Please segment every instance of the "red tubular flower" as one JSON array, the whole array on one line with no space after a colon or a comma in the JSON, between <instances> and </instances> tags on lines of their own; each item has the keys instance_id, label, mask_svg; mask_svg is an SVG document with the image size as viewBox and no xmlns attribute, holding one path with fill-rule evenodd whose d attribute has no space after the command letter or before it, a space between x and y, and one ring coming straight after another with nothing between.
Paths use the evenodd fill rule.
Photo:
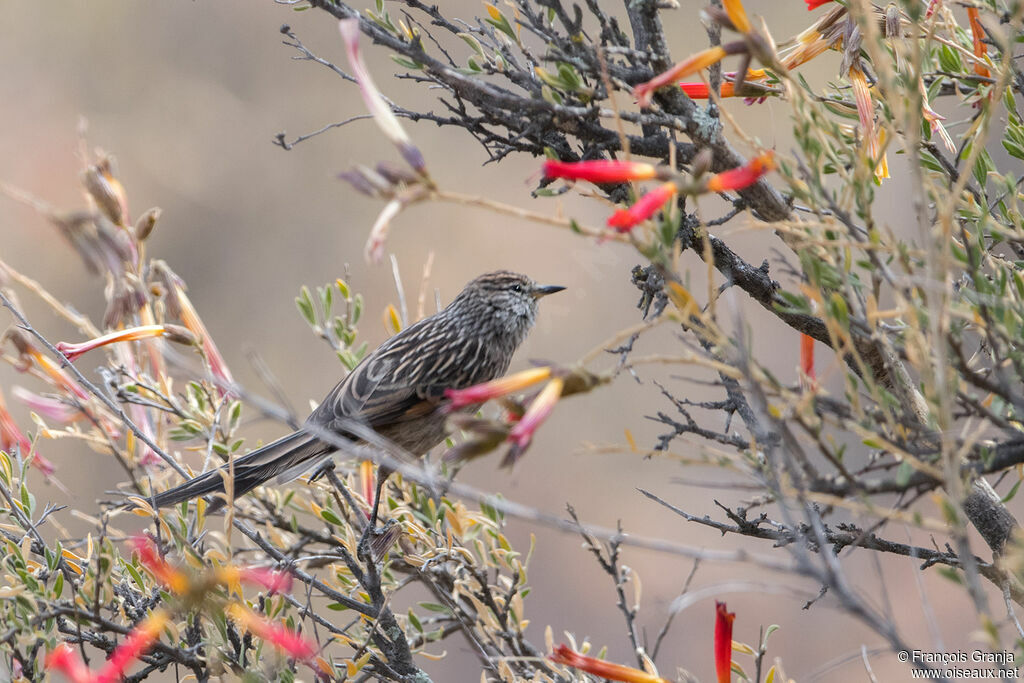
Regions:
<instances>
[{"instance_id":1,"label":"red tubular flower","mask_svg":"<svg viewBox=\"0 0 1024 683\"><path fill-rule=\"evenodd\" d=\"M445 396L450 402L447 409L451 411L481 403L491 399L501 397L513 392L522 390L551 377L552 371L551 367L540 367L519 372L512 375L462 389L445 389Z\"/></svg>"},{"instance_id":2,"label":"red tubular flower","mask_svg":"<svg viewBox=\"0 0 1024 683\"><path fill-rule=\"evenodd\" d=\"M715 665L718 683L729 683L731 678L732 631L735 614L728 612L725 603L716 601L716 615L714 637L714 651Z\"/></svg>"},{"instance_id":3,"label":"red tubular flower","mask_svg":"<svg viewBox=\"0 0 1024 683\"><path fill-rule=\"evenodd\" d=\"M554 663L575 668L608 680L630 683L669 683L665 679L641 670L587 656L575 651L567 645L561 644L555 648L549 659Z\"/></svg>"},{"instance_id":4,"label":"red tubular flower","mask_svg":"<svg viewBox=\"0 0 1024 683\"><path fill-rule=\"evenodd\" d=\"M178 594L183 594L189 590L189 578L182 572L172 566L161 557L152 541L144 536L137 536L130 540L132 547L139 555L140 560L149 572L153 574L156 579Z\"/></svg>"},{"instance_id":5,"label":"red tubular flower","mask_svg":"<svg viewBox=\"0 0 1024 683\"><path fill-rule=\"evenodd\" d=\"M616 211L607 221L608 226L614 228L619 232L627 232L639 223L651 217L667 202L674 196L678 189L674 182L666 182L657 188L643 195L638 201L628 208Z\"/></svg>"},{"instance_id":6,"label":"red tubular flower","mask_svg":"<svg viewBox=\"0 0 1024 683\"><path fill-rule=\"evenodd\" d=\"M147 325L117 331L80 343L57 342L56 347L66 358L69 362L73 362L81 355L93 349L113 343L165 336L172 341L189 344L196 340L188 330L174 325Z\"/></svg>"},{"instance_id":7,"label":"red tubular flower","mask_svg":"<svg viewBox=\"0 0 1024 683\"><path fill-rule=\"evenodd\" d=\"M550 414L561 396L564 385L564 379L560 377L554 377L544 388L533 401L523 416L515 425L509 433L508 440L513 444L503 460L502 466L511 466L525 451L532 439L533 434Z\"/></svg>"},{"instance_id":8,"label":"red tubular flower","mask_svg":"<svg viewBox=\"0 0 1024 683\"><path fill-rule=\"evenodd\" d=\"M253 634L284 652L295 659L308 660L316 654L317 648L306 640L300 635L283 626L271 622L241 605L236 602L227 607L227 614L237 623Z\"/></svg>"},{"instance_id":9,"label":"red tubular flower","mask_svg":"<svg viewBox=\"0 0 1024 683\"><path fill-rule=\"evenodd\" d=\"M549 160L544 163L544 174L547 179L559 178L585 180L597 184L616 183L657 178L657 170L655 166L646 163L612 160L598 160L574 162L566 162L555 160Z\"/></svg>"},{"instance_id":10,"label":"red tubular flower","mask_svg":"<svg viewBox=\"0 0 1024 683\"><path fill-rule=\"evenodd\" d=\"M834 0L805 0L807 7L808 11L811 11L823 5L833 1Z\"/></svg>"},{"instance_id":11,"label":"red tubular flower","mask_svg":"<svg viewBox=\"0 0 1024 683\"><path fill-rule=\"evenodd\" d=\"M60 671L71 683L93 683L92 674L76 650L67 643L61 643L48 654L45 660L45 667L48 671L53 670Z\"/></svg>"},{"instance_id":12,"label":"red tubular flower","mask_svg":"<svg viewBox=\"0 0 1024 683\"><path fill-rule=\"evenodd\" d=\"M131 631L126 638L114 651L103 667L92 680L93 683L117 683L125 678L125 669L133 662L148 651L153 642L157 640L161 632L170 620L164 611L154 611Z\"/></svg>"},{"instance_id":13,"label":"red tubular flower","mask_svg":"<svg viewBox=\"0 0 1024 683\"><path fill-rule=\"evenodd\" d=\"M709 178L706 185L706 189L711 192L720 192L728 190L738 190L743 189L753 184L763 175L775 168L774 155L772 151L766 151L750 160L746 165L716 174Z\"/></svg>"}]
</instances>

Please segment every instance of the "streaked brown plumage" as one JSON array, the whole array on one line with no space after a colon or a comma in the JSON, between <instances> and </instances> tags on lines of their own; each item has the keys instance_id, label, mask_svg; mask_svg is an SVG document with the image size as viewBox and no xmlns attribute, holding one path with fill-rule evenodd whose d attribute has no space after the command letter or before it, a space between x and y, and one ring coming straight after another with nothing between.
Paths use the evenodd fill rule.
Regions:
<instances>
[{"instance_id":1,"label":"streaked brown plumage","mask_svg":"<svg viewBox=\"0 0 1024 683\"><path fill-rule=\"evenodd\" d=\"M499 377L506 372L516 349L524 340L535 322L538 298L565 289L557 286L540 286L525 276L503 270L482 275L469 283L445 309L406 328L372 352L332 390L305 422L359 442L350 429L354 419L411 454L423 455L445 438L446 416L441 408L445 389L459 389ZM336 448L304 428L234 460L234 496L239 497L272 478L291 480L325 460ZM226 467L206 473L154 497L158 507L225 490L221 473ZM381 470L381 485L389 472Z\"/></svg>"}]
</instances>

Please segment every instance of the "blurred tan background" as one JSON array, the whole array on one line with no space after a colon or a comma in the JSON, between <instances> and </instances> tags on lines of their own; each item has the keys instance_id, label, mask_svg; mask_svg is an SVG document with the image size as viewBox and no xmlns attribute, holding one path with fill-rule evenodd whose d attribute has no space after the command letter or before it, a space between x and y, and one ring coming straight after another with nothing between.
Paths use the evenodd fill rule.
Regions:
<instances>
[{"instance_id":1,"label":"blurred tan background","mask_svg":"<svg viewBox=\"0 0 1024 683\"><path fill-rule=\"evenodd\" d=\"M317 11L298 13L271 2L94 2L64 4L4 2L0 46L0 178L64 209L79 206L77 133L80 117L88 121L87 140L115 154L134 217L152 205L165 212L149 244L150 254L164 258L189 284L191 296L239 382L267 396L245 353L258 351L301 413L341 376L337 361L300 318L292 302L301 285L331 282L350 264L350 283L368 298L361 335L373 345L386 338L379 311L396 299L389 266L365 265L361 249L381 203L358 195L333 176L353 164L398 159L370 121L356 122L284 151L270 142L282 130L291 138L364 111L356 88L282 44L279 26L287 22L313 52L346 67L334 20ZM635 492L643 487L694 513L722 517L712 499L736 505L745 492L673 483L672 476L705 482L729 482L727 474L711 468L683 470L669 458L640 461L636 456L586 453L584 444L623 443L625 428L647 449L663 430L644 417L670 408L650 379L693 375L682 366L639 370L640 383L624 374L612 389L562 402L514 473L498 470L496 457L474 462L463 471L462 480L558 515L571 502L585 521L612 527L621 519L627 532L716 549L740 547L781 557L785 552L688 524ZM389 244L412 298L429 249L436 252L432 283L446 302L472 277L489 269L509 268L570 289L544 302L538 324L512 369L538 358L568 363L639 317L628 272L639 260L631 249L461 207L418 205L395 220ZM829 596L802 612L803 598L752 585L730 593L728 581L756 581L816 593L817 587L795 577L775 576L743 566L705 564L697 572L692 589L714 587L737 615L735 638L754 644L760 627L776 622L784 628L772 637L769 659L782 656L787 673L801 680L866 680L859 648L880 646L880 639L836 610ZM543 625L610 647L610 659L633 663L610 583L576 537L515 522L510 535L522 551L537 534L527 607L533 641L543 647ZM969 648L976 624L959 622L966 598L932 571L916 577L912 561L883 559L880 569L863 550L843 562L873 604L894 612L906 640L920 649ZM439 183L450 189L485 195L536 210L556 211L558 200L528 198L540 161L517 156L493 167L478 144L459 131L406 123ZM49 225L25 207L0 196L0 253L5 261L48 286L55 295L98 319L102 315L102 283L91 278ZM709 596L679 614L658 660L663 675L673 678L677 665L711 681L714 601ZM622 558L643 580L641 623L652 643L692 565L685 559L626 548ZM73 484L73 505L88 511L121 474L113 462L83 448L43 443L63 480ZM750 319L760 357L788 381L796 381L797 338L738 295L730 299ZM732 100L726 105L750 134L784 154L792 149L785 103L769 102L753 108ZM409 108L441 109L431 95L387 76L394 65L381 50L366 46L371 67L383 92ZM457 636L432 649L450 653L441 663L422 662L438 681L477 681L479 669L465 644ZM777 39L793 34L811 22L802 2L748 1L750 11L766 15ZM702 3L684 0L682 9L663 15L679 57L706 40L695 18ZM720 233L757 265L780 243L742 218ZM893 178L878 192L879 212L895 225L904 219L898 163ZM24 293L21 297L34 324L56 341L75 334ZM607 211L596 203L568 202L560 206L585 223L600 224ZM909 677L892 653L871 660L880 681ZM16 417L29 427L26 411L9 399L10 384L33 385L4 365L0 378ZM675 333L666 329L637 345L640 352L671 351ZM834 75L837 57L829 55L804 71L812 83ZM283 432L279 425L262 422L246 430L251 442ZM699 293L705 270L690 253L683 258ZM681 380L670 380L677 394L700 398L704 388ZM480 14L481 5L468 1L447 4L452 15ZM702 444L675 442L675 453L695 456ZM918 581L937 620L930 633ZM66 502L58 490L39 488L39 495ZM905 540L902 529L888 528L895 540ZM853 659L830 670L828 663Z\"/></svg>"}]
</instances>

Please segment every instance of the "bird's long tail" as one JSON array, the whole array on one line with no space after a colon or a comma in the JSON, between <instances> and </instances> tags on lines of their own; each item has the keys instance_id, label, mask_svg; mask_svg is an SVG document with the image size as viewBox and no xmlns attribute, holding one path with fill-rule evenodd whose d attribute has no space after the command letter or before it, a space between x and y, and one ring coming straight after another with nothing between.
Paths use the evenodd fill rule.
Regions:
<instances>
[{"instance_id":1,"label":"bird's long tail","mask_svg":"<svg viewBox=\"0 0 1024 683\"><path fill-rule=\"evenodd\" d=\"M301 430L292 433L234 460L233 495L236 499L277 475L291 471L297 476L303 471L302 463L307 463L311 466L323 455L329 453L332 449L313 435ZM157 507L165 507L201 496L225 491L223 473L228 472L228 465L211 470L178 486L158 494L153 499ZM221 504L214 500L213 509L219 508Z\"/></svg>"}]
</instances>

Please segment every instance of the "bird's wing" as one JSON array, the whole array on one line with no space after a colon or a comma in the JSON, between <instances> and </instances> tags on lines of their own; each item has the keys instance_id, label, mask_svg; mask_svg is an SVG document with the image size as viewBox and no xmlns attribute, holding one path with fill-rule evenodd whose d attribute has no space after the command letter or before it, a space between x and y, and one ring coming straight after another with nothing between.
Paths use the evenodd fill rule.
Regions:
<instances>
[{"instance_id":1,"label":"bird's wing","mask_svg":"<svg viewBox=\"0 0 1024 683\"><path fill-rule=\"evenodd\" d=\"M237 498L270 479L304 462L312 462L318 455L333 450L310 433L298 431L287 435L250 453L235 459L233 464L234 476L233 496ZM230 469L225 465L200 475L178 486L158 494L154 498L157 507L164 507L203 495L224 491L223 473Z\"/></svg>"},{"instance_id":2,"label":"bird's wing","mask_svg":"<svg viewBox=\"0 0 1024 683\"><path fill-rule=\"evenodd\" d=\"M421 325L422 321L389 340L361 363L334 389L308 419L323 426L355 419L375 429L422 417L437 409L444 397L444 389L465 386L472 378L462 376L462 368L474 366L473 360L482 352L481 342L474 338L454 340L451 335L437 334L437 330Z\"/></svg>"}]
</instances>

